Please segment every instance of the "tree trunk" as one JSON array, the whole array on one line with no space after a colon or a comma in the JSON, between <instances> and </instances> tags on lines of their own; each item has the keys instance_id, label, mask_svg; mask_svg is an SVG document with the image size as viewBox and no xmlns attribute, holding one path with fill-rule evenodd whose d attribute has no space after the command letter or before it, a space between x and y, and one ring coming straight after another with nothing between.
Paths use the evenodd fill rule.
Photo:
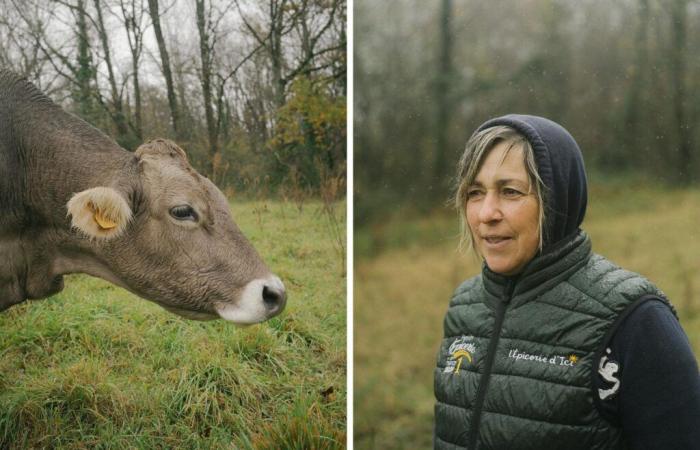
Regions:
<instances>
[{"instance_id":1,"label":"tree trunk","mask_svg":"<svg viewBox=\"0 0 700 450\"><path fill-rule=\"evenodd\" d=\"M440 47L439 51L440 57L435 88L436 107L435 140L436 141L433 172L433 186L441 193L446 186L443 180L447 179L447 159L448 155L447 132L450 113L450 104L448 92L450 85L452 71L451 54L452 43L450 26L452 5L452 0L442 0L440 23Z\"/></svg>"},{"instance_id":2,"label":"tree trunk","mask_svg":"<svg viewBox=\"0 0 700 450\"><path fill-rule=\"evenodd\" d=\"M639 157L647 156L640 150L643 140L640 135L643 131L640 124L643 119L642 114L642 96L646 85L645 76L648 69L648 38L649 16L649 0L639 0L639 21L635 38L636 51L633 71L631 77L629 90L626 96L623 115L623 122L618 131L618 138L620 153L615 164L616 168L633 165L637 165L648 159Z\"/></svg>"},{"instance_id":3,"label":"tree trunk","mask_svg":"<svg viewBox=\"0 0 700 450\"><path fill-rule=\"evenodd\" d=\"M274 97L275 104L278 109L285 105L285 97L286 83L282 73L283 67L282 34L284 6L284 1L271 0L269 4L270 23L269 44L269 51L271 60Z\"/></svg>"},{"instance_id":4,"label":"tree trunk","mask_svg":"<svg viewBox=\"0 0 700 450\"><path fill-rule=\"evenodd\" d=\"M140 89L140 84L138 68L139 63L138 58L132 56L133 76L134 95L135 103L134 110L135 128L135 132L139 140L143 140L142 106L141 94Z\"/></svg>"},{"instance_id":5,"label":"tree trunk","mask_svg":"<svg viewBox=\"0 0 700 450\"><path fill-rule=\"evenodd\" d=\"M107 33L104 24L100 0L93 0L97 15L98 33L104 54L104 61L107 67L108 75L108 80L110 85L111 101L114 111L111 116L116 128L117 134L116 140L121 143L128 135L128 129L123 110L123 105L114 74L113 66L111 58Z\"/></svg>"},{"instance_id":6,"label":"tree trunk","mask_svg":"<svg viewBox=\"0 0 700 450\"><path fill-rule=\"evenodd\" d=\"M133 78L134 100L133 127L138 140L143 140L142 104L140 88L139 66L143 43L143 34L142 23L144 11L143 8L143 3L139 0L138 13L135 0L131 0L131 10L128 12L123 0L121 0L120 4L127 34L127 38L131 55Z\"/></svg>"},{"instance_id":7,"label":"tree trunk","mask_svg":"<svg viewBox=\"0 0 700 450\"><path fill-rule=\"evenodd\" d=\"M158 0L148 0L149 7L149 11L152 21L161 59L161 67L166 83L168 102L170 106L173 130L178 138L180 134L179 113L175 92L169 57L165 43L160 23Z\"/></svg>"},{"instance_id":8,"label":"tree trunk","mask_svg":"<svg viewBox=\"0 0 700 450\"><path fill-rule=\"evenodd\" d=\"M93 78L93 67L88 34L85 7L83 0L79 0L76 8L77 16L76 20L78 45L78 62L76 74L77 88L77 98L79 105L80 114L82 118L94 124L96 120L92 101L91 82Z\"/></svg>"},{"instance_id":9,"label":"tree trunk","mask_svg":"<svg viewBox=\"0 0 700 450\"><path fill-rule=\"evenodd\" d=\"M209 175L216 180L220 158L218 147L218 139L212 101L212 89L211 78L212 74L211 59L211 53L212 51L208 29L209 24L206 18L204 0L196 0L197 27L198 29L200 40L199 44L201 65L200 80L202 86L208 141L208 167Z\"/></svg>"},{"instance_id":10,"label":"tree trunk","mask_svg":"<svg viewBox=\"0 0 700 450\"><path fill-rule=\"evenodd\" d=\"M673 106L675 126L678 131L678 147L677 167L681 183L688 183L691 179L692 147L690 126L687 121L685 99L685 80L686 62L685 49L687 41L687 27L686 14L687 0L674 0L671 9L671 22L672 44L669 56L670 60L673 91Z\"/></svg>"}]
</instances>

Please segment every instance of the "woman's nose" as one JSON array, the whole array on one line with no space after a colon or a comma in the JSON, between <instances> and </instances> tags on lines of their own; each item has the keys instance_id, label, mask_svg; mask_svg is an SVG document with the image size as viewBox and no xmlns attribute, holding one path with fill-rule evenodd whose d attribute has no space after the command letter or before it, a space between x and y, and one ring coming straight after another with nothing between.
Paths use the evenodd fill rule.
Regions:
<instances>
[{"instance_id":1,"label":"woman's nose","mask_svg":"<svg viewBox=\"0 0 700 450\"><path fill-rule=\"evenodd\" d=\"M502 213L500 207L500 201L498 195L492 192L487 192L482 202L481 207L479 211L479 220L484 223L493 222L491 221L503 219Z\"/></svg>"}]
</instances>

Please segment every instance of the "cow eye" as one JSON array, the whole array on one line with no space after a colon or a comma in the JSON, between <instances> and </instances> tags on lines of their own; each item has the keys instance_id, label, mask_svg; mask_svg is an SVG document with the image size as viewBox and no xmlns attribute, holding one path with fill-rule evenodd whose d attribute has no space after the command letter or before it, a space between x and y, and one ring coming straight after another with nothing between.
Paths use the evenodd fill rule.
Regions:
<instances>
[{"instance_id":1,"label":"cow eye","mask_svg":"<svg viewBox=\"0 0 700 450\"><path fill-rule=\"evenodd\" d=\"M170 213L172 217L178 220L185 221L197 221L198 219L197 213L195 212L193 208L187 205L182 205L180 206L176 206L170 209Z\"/></svg>"}]
</instances>

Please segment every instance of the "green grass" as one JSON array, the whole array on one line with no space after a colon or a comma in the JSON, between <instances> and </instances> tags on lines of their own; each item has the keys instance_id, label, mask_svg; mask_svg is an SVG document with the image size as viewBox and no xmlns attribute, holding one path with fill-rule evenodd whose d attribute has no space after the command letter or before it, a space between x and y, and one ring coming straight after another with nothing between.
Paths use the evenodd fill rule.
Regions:
<instances>
[{"instance_id":1,"label":"green grass","mask_svg":"<svg viewBox=\"0 0 700 450\"><path fill-rule=\"evenodd\" d=\"M407 220L394 220L356 231L356 248L360 246L355 262L354 298L354 448L431 448L434 397L432 372L442 330L442 322L452 290L463 280L478 273L481 264L473 257L456 252L459 230L456 214L438 210L433 215ZM591 236L594 250L626 269L642 273L654 282L667 294L678 310L683 327L688 335L696 356L700 355L700 234L700 190L651 189L641 185L596 185L591 188L588 213L583 227Z\"/></svg>"},{"instance_id":2,"label":"green grass","mask_svg":"<svg viewBox=\"0 0 700 450\"><path fill-rule=\"evenodd\" d=\"M336 247L320 202L307 202L301 212L293 203L256 201L233 204L234 218L273 271L284 280L290 297L285 313L263 324L241 329L225 321L197 322L185 320L102 280L81 275L67 277L65 291L49 299L25 303L0 314L0 449L41 448L243 448L333 449L346 447L346 315L344 257ZM344 226L344 203L335 207Z\"/></svg>"}]
</instances>

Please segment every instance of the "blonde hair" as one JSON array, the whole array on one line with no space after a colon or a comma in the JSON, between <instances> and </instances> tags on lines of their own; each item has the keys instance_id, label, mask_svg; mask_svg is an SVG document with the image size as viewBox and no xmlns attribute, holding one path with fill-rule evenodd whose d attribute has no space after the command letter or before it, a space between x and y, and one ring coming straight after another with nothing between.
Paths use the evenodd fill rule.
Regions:
<instances>
[{"instance_id":1,"label":"blonde hair","mask_svg":"<svg viewBox=\"0 0 700 450\"><path fill-rule=\"evenodd\" d=\"M523 135L511 127L502 125L488 128L474 133L467 142L466 148L458 164L458 170L454 200L454 204L460 215L460 226L461 232L460 249L473 249L478 256L478 252L473 242L473 236L466 219L466 209L468 189L473 183L486 157L495 146L503 141L509 144L503 156L503 160L513 148L522 150L525 165L530 183L530 192L534 191L539 207L538 221L539 241L538 248L541 252L543 245L543 232L545 223L544 200L545 186L537 170L534 156L534 152L530 143Z\"/></svg>"}]
</instances>

